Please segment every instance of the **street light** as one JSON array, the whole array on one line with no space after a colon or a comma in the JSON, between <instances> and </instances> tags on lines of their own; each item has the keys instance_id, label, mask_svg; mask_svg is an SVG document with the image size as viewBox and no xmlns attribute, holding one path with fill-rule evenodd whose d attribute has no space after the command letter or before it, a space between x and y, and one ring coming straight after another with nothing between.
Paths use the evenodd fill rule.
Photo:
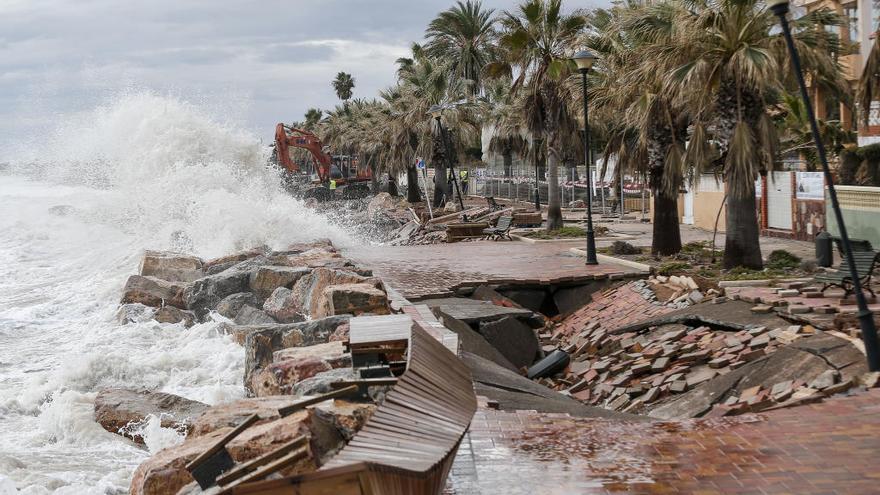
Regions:
<instances>
[{"instance_id":1,"label":"street light","mask_svg":"<svg viewBox=\"0 0 880 495\"><path fill-rule=\"evenodd\" d=\"M786 16L789 12L789 0L767 0L767 6L779 19L791 58L792 63L810 123L812 136L816 146L820 162L822 166L825 180L828 185L828 193L839 230L844 252L847 260L858 307L858 316L868 364L870 371L880 371L880 346L877 339L877 332L872 313L868 308L852 253L852 249L836 193L833 180L827 160L824 144L821 139L812 105L803 76L800 58L793 41L789 24Z\"/></svg>"},{"instance_id":2,"label":"street light","mask_svg":"<svg viewBox=\"0 0 880 495\"><path fill-rule=\"evenodd\" d=\"M587 50L581 50L572 57L580 72L582 77L583 101L584 127L584 144L587 184L587 218L586 241L586 265L598 265L596 253L595 237L592 220L592 183L590 165L591 165L590 154L591 156L588 114L587 74L592 67L597 58L593 53Z\"/></svg>"},{"instance_id":3,"label":"street light","mask_svg":"<svg viewBox=\"0 0 880 495\"><path fill-rule=\"evenodd\" d=\"M449 172L452 176L453 183L455 188L455 193L458 197L460 206L462 213L465 209L463 203L463 199L459 189L457 178L454 168L451 152L444 128L442 125L441 119L443 108L441 105L434 105L426 112L436 120L440 133L441 140L445 151L446 160ZM462 217L464 222L467 222L467 216L463 213Z\"/></svg>"}]
</instances>

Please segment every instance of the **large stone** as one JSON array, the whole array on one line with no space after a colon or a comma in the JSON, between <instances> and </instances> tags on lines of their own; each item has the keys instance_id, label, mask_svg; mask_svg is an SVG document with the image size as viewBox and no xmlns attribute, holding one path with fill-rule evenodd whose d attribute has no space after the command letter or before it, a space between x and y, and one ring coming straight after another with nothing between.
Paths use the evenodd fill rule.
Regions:
<instances>
[{"instance_id":1,"label":"large stone","mask_svg":"<svg viewBox=\"0 0 880 495\"><path fill-rule=\"evenodd\" d=\"M203 267L207 274L215 274L223 271L237 264L250 259L265 255L269 250L267 246L260 246L248 250L239 252L210 260L204 262Z\"/></svg>"},{"instance_id":2,"label":"large stone","mask_svg":"<svg viewBox=\"0 0 880 495\"><path fill-rule=\"evenodd\" d=\"M174 282L191 282L204 276L203 266L203 262L200 258L192 256L188 256L176 253L160 251L146 251L140 265L139 273L143 276L151 276L164 280Z\"/></svg>"},{"instance_id":3,"label":"large stone","mask_svg":"<svg viewBox=\"0 0 880 495\"><path fill-rule=\"evenodd\" d=\"M344 258L334 250L320 247L303 251L299 251L282 253L274 253L269 256L268 261L274 265L299 268L320 268L354 270L354 265L351 261Z\"/></svg>"},{"instance_id":4,"label":"large stone","mask_svg":"<svg viewBox=\"0 0 880 495\"><path fill-rule=\"evenodd\" d=\"M313 410L303 410L281 419L277 416L277 407L287 404L270 397L269 402L274 402L275 412L268 411L266 407L258 408L266 411L267 417L249 428L227 444L226 448L235 462L240 463L268 453L301 436L307 436L309 448L307 456L289 468L279 471L283 475L292 475L313 471L343 446L343 438L329 418L321 417ZM203 417L214 411L215 425L220 427L198 434L193 434L181 445L162 450L139 466L133 476L130 491L131 495L161 495L176 494L180 489L194 480L184 466L207 449L242 420L254 412L256 408L249 408L240 401L211 409Z\"/></svg>"},{"instance_id":5,"label":"large stone","mask_svg":"<svg viewBox=\"0 0 880 495\"><path fill-rule=\"evenodd\" d=\"M540 345L537 335L531 327L511 316L507 316L500 319L480 324L479 333L511 363L518 368L530 366L538 356Z\"/></svg>"},{"instance_id":6,"label":"large stone","mask_svg":"<svg viewBox=\"0 0 880 495\"><path fill-rule=\"evenodd\" d=\"M292 394L297 397L326 394L334 390L332 384L336 382L343 381L354 380L358 378L358 373L351 368L347 368L343 367L334 369L316 374L312 377L305 379L295 384L292 390Z\"/></svg>"},{"instance_id":7,"label":"large stone","mask_svg":"<svg viewBox=\"0 0 880 495\"><path fill-rule=\"evenodd\" d=\"M251 394L255 393L250 386L253 376L260 370L265 368L274 361L274 354L281 349L327 343L330 335L340 326L348 323L348 316L335 316L319 320L287 325L272 325L245 327L234 327L229 330L245 348L245 370L244 374L245 388Z\"/></svg>"},{"instance_id":8,"label":"large stone","mask_svg":"<svg viewBox=\"0 0 880 495\"><path fill-rule=\"evenodd\" d=\"M311 272L311 269L302 267L276 266L264 266L251 273L249 282L251 290L261 299L267 299L278 287L291 288L303 276Z\"/></svg>"},{"instance_id":9,"label":"large stone","mask_svg":"<svg viewBox=\"0 0 880 495\"><path fill-rule=\"evenodd\" d=\"M230 295L248 291L251 272L261 265L259 257L239 263L221 272L198 279L188 286L184 293L187 308L195 312L200 318L216 308L223 299Z\"/></svg>"},{"instance_id":10,"label":"large stone","mask_svg":"<svg viewBox=\"0 0 880 495\"><path fill-rule=\"evenodd\" d=\"M375 411L377 406L368 402L354 402L336 399L338 400L328 401L315 406L315 411L318 416L323 418L334 425L334 426L346 442L350 441L358 431L360 431Z\"/></svg>"},{"instance_id":11,"label":"large stone","mask_svg":"<svg viewBox=\"0 0 880 495\"><path fill-rule=\"evenodd\" d=\"M320 268L316 268L310 273L300 278L295 284L292 290L293 308L300 313L311 316L320 314L327 303L324 296L324 291L327 287L332 285L368 283L377 288L383 287L380 280L365 277L349 271Z\"/></svg>"},{"instance_id":12,"label":"large stone","mask_svg":"<svg viewBox=\"0 0 880 495\"><path fill-rule=\"evenodd\" d=\"M521 306L532 311L541 312L548 294L545 290L537 289L513 289L502 291L504 295L517 303Z\"/></svg>"},{"instance_id":13,"label":"large stone","mask_svg":"<svg viewBox=\"0 0 880 495\"><path fill-rule=\"evenodd\" d=\"M153 319L160 323L168 323L172 324L181 323L187 328L192 326L195 322L196 317L194 313L190 311L184 310L171 306L166 306L156 310L153 314Z\"/></svg>"},{"instance_id":14,"label":"large stone","mask_svg":"<svg viewBox=\"0 0 880 495\"><path fill-rule=\"evenodd\" d=\"M284 287L277 287L266 300L263 305L263 310L278 321L284 323L291 323L303 321L306 318L296 300L293 296L293 292L289 289Z\"/></svg>"},{"instance_id":15,"label":"large stone","mask_svg":"<svg viewBox=\"0 0 880 495\"><path fill-rule=\"evenodd\" d=\"M149 276L131 275L128 279L123 290L122 304L137 303L157 308L168 305L183 309L187 309L184 297L185 286L177 282L171 282Z\"/></svg>"},{"instance_id":16,"label":"large stone","mask_svg":"<svg viewBox=\"0 0 880 495\"><path fill-rule=\"evenodd\" d=\"M339 342L332 342L312 346L283 349L274 353L273 361L264 368L254 370L249 380L249 388L257 397L266 396L291 394L295 385L301 381L312 377L319 373L337 368L350 367L351 363L350 355L346 354L343 344Z\"/></svg>"},{"instance_id":17,"label":"large stone","mask_svg":"<svg viewBox=\"0 0 880 495\"><path fill-rule=\"evenodd\" d=\"M96 396L94 405L95 419L104 429L110 432L124 435L139 443L143 443L144 438L125 428L143 422L150 414L160 418L162 427L180 429L186 431L190 429L192 421L210 407L202 403L171 394L141 390L115 389L106 389L100 391Z\"/></svg>"},{"instance_id":18,"label":"large stone","mask_svg":"<svg viewBox=\"0 0 880 495\"><path fill-rule=\"evenodd\" d=\"M386 293L373 285L365 283L356 283L354 284L342 284L329 286L324 289L322 295L324 302L311 316L315 318L322 318L328 316L344 314L358 315L369 313L382 315L389 314L390 310Z\"/></svg>"},{"instance_id":19,"label":"large stone","mask_svg":"<svg viewBox=\"0 0 880 495\"><path fill-rule=\"evenodd\" d=\"M227 296L217 305L216 310L218 314L230 319L234 319L244 305L249 305L257 308L261 306L261 301L252 292L241 292Z\"/></svg>"},{"instance_id":20,"label":"large stone","mask_svg":"<svg viewBox=\"0 0 880 495\"><path fill-rule=\"evenodd\" d=\"M117 311L116 316L117 324L124 325L131 323L142 323L151 320L156 309L139 303L132 303L128 304L122 304Z\"/></svg>"},{"instance_id":21,"label":"large stone","mask_svg":"<svg viewBox=\"0 0 880 495\"><path fill-rule=\"evenodd\" d=\"M254 325L273 324L277 321L264 311L249 305L244 305L235 317L234 322L239 325Z\"/></svg>"}]
</instances>

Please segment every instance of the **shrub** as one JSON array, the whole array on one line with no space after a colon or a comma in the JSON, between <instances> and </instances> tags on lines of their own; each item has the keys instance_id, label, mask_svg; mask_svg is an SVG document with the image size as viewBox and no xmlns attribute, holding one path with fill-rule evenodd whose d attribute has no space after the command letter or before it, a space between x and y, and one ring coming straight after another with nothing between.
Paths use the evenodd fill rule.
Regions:
<instances>
[{"instance_id":1,"label":"shrub","mask_svg":"<svg viewBox=\"0 0 880 495\"><path fill-rule=\"evenodd\" d=\"M641 249L623 241L615 241L610 248L610 253L618 255L626 255L641 254Z\"/></svg>"},{"instance_id":2,"label":"shrub","mask_svg":"<svg viewBox=\"0 0 880 495\"><path fill-rule=\"evenodd\" d=\"M802 259L784 250L773 250L768 257L767 268L771 270L781 270L799 268Z\"/></svg>"}]
</instances>

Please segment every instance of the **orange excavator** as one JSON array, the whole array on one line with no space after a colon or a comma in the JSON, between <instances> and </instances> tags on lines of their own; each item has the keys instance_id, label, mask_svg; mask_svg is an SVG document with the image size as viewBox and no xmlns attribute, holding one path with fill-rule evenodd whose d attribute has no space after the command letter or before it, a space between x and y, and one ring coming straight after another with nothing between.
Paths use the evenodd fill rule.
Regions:
<instances>
[{"instance_id":1,"label":"orange excavator","mask_svg":"<svg viewBox=\"0 0 880 495\"><path fill-rule=\"evenodd\" d=\"M334 199L352 199L366 197L371 192L367 183L372 180L372 170L367 166L362 166L358 159L347 156L332 156L326 152L321 140L312 132L279 123L276 127L273 161L294 176L302 176L307 173L290 156L291 148L300 148L308 151L313 159L316 179L310 180L311 186L303 195L307 198L313 197L319 201L326 201Z\"/></svg>"}]
</instances>

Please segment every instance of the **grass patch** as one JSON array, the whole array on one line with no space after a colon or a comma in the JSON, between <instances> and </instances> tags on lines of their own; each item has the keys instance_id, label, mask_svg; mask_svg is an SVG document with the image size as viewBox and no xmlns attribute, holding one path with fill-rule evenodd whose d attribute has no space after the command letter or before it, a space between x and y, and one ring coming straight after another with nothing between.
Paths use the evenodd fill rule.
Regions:
<instances>
[{"instance_id":1,"label":"grass patch","mask_svg":"<svg viewBox=\"0 0 880 495\"><path fill-rule=\"evenodd\" d=\"M666 276L672 275L675 272L681 272L692 268L691 264L684 262L678 262L675 261L671 262L664 263L658 267L658 274Z\"/></svg>"},{"instance_id":2,"label":"grass patch","mask_svg":"<svg viewBox=\"0 0 880 495\"><path fill-rule=\"evenodd\" d=\"M794 269L800 267L801 262L801 258L784 250L774 250L769 255L766 267L771 270L779 270Z\"/></svg>"},{"instance_id":3,"label":"grass patch","mask_svg":"<svg viewBox=\"0 0 880 495\"><path fill-rule=\"evenodd\" d=\"M777 269L772 269L756 270L743 267L735 267L720 275L722 280L759 280L784 278L786 275L786 271Z\"/></svg>"},{"instance_id":4,"label":"grass patch","mask_svg":"<svg viewBox=\"0 0 880 495\"><path fill-rule=\"evenodd\" d=\"M582 238L586 238L586 230L580 227L567 226L555 231L539 230L529 231L520 235L531 239L542 240L565 239ZM608 233L608 228L603 226L598 226L594 228L594 236L599 237L603 236Z\"/></svg>"}]
</instances>

